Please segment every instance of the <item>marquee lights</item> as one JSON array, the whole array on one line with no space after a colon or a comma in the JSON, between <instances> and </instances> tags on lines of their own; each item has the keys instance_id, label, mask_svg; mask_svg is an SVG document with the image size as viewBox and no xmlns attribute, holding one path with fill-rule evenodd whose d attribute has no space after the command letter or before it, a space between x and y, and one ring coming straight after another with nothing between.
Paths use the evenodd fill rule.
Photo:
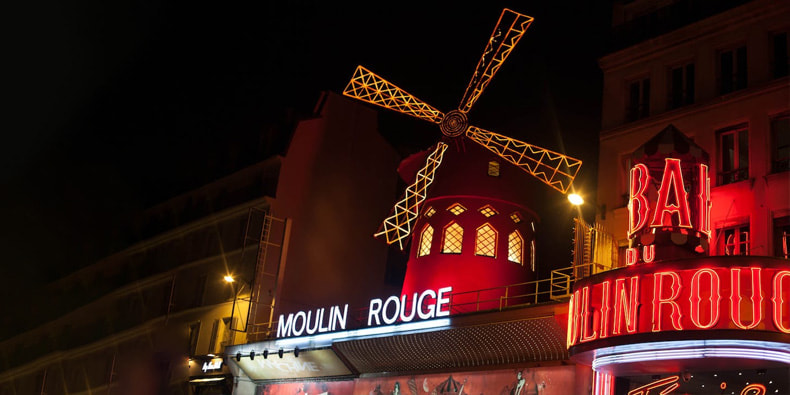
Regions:
<instances>
[{"instance_id":1,"label":"marquee lights","mask_svg":"<svg viewBox=\"0 0 790 395\"><path fill-rule=\"evenodd\" d=\"M612 365L651 361L695 359L715 357L720 358L740 358L772 361L790 364L790 352L786 344L771 342L750 341L742 340L709 340L707 341L683 341L646 343L602 349L597 352L592 364L593 370L602 371Z\"/></svg>"},{"instance_id":2,"label":"marquee lights","mask_svg":"<svg viewBox=\"0 0 790 395\"><path fill-rule=\"evenodd\" d=\"M655 333L673 331L719 329L761 330L790 333L790 310L788 306L790 294L790 270L783 270L779 267L747 267L735 265L731 267L705 267L686 269L673 269L650 273L647 266L629 269L631 276L605 276L596 282L583 280L579 283L570 300L567 339L568 347L607 338L640 333ZM763 290L770 288L773 298L762 297ZM764 315L762 310L773 312L771 316Z\"/></svg>"}]
</instances>

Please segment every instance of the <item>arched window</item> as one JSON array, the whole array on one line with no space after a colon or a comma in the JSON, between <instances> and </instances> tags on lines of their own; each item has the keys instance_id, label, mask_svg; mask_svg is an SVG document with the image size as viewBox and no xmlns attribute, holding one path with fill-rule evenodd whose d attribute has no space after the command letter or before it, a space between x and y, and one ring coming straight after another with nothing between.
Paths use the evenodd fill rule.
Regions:
<instances>
[{"instance_id":1,"label":"arched window","mask_svg":"<svg viewBox=\"0 0 790 395\"><path fill-rule=\"evenodd\" d=\"M508 260L515 263L522 264L523 266L523 255L524 243L522 237L518 231L514 231L508 235Z\"/></svg>"},{"instance_id":2,"label":"arched window","mask_svg":"<svg viewBox=\"0 0 790 395\"><path fill-rule=\"evenodd\" d=\"M461 253L462 249L463 229L461 226L453 222L446 227L444 231L443 243L442 248L442 253L447 253L456 254Z\"/></svg>"},{"instance_id":3,"label":"arched window","mask_svg":"<svg viewBox=\"0 0 790 395\"><path fill-rule=\"evenodd\" d=\"M487 223L478 228L476 234L475 255L491 257L495 257L497 233L493 227Z\"/></svg>"},{"instance_id":4,"label":"arched window","mask_svg":"<svg viewBox=\"0 0 790 395\"><path fill-rule=\"evenodd\" d=\"M433 235L433 229L431 225L426 225L423 229L420 238L420 245L419 249L418 256L422 256L429 255L431 250L431 246Z\"/></svg>"}]
</instances>

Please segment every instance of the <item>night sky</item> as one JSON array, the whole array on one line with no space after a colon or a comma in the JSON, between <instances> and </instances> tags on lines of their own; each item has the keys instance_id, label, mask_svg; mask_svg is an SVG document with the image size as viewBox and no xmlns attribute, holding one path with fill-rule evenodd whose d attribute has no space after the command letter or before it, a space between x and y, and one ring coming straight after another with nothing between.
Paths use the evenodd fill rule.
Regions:
<instances>
[{"instance_id":1,"label":"night sky","mask_svg":"<svg viewBox=\"0 0 790 395\"><path fill-rule=\"evenodd\" d=\"M506 6L536 19L469 115L472 124L580 158L585 162L574 186L590 194L594 192L602 78L596 60L604 53L611 12L610 2L480 2L472 7L460 2L357 2L259 1L240 5L229 2L208 3L83 1L11 4L6 16L5 72L3 76L4 105L1 164L3 237L1 275L10 295L60 277L124 247L123 228L133 213L281 152L288 135L279 132L290 118L309 115L322 90L341 92L357 64L361 64L442 111L455 110L501 10ZM439 139L438 127L406 116L386 114L385 136L404 154L425 148ZM538 250L571 250L568 222L553 226L545 210L569 212L563 196L546 187L542 242Z\"/></svg>"}]
</instances>

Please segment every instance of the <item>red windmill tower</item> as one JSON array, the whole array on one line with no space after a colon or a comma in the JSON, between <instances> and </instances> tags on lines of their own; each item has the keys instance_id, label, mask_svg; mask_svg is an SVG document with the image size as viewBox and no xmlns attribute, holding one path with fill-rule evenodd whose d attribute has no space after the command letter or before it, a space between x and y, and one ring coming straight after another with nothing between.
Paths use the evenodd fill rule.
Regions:
<instances>
[{"instance_id":1,"label":"red windmill tower","mask_svg":"<svg viewBox=\"0 0 790 395\"><path fill-rule=\"evenodd\" d=\"M523 173L500 168L500 161L506 161L560 192L566 193L581 166L581 161L568 156L470 125L467 114L533 21L530 17L505 8L500 17L457 109L445 114L359 65L344 91L344 95L440 125L443 140L429 149L404 160L398 171L407 182L413 180L375 235L384 237L388 244L397 243L402 250L405 239L412 234L413 240L402 292L407 295L425 290L453 286L454 306L463 305L463 293L534 280L534 223L539 217L526 205L531 194L523 188L512 188L524 184ZM503 290L495 289L487 295L465 295L470 298L496 299ZM448 150L448 143L459 148ZM465 144L468 139L477 144Z\"/></svg>"}]
</instances>

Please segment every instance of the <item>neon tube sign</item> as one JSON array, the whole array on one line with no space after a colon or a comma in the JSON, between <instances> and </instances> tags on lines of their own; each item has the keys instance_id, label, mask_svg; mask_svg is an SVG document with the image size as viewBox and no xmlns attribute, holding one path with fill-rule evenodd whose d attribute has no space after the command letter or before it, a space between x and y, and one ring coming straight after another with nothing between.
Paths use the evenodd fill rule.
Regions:
<instances>
[{"instance_id":1,"label":"neon tube sign","mask_svg":"<svg viewBox=\"0 0 790 395\"><path fill-rule=\"evenodd\" d=\"M413 320L427 320L440 317L450 316L449 305L450 300L449 296L452 291L452 287L446 287L436 290L426 290L421 293L414 293L410 299L407 295L391 296L385 300L375 298L370 301L368 311L367 326L370 327L398 323L407 323ZM276 338L309 335L346 330L348 311L348 303L342 307L336 306L292 313L287 316L281 314L279 318Z\"/></svg>"},{"instance_id":2,"label":"neon tube sign","mask_svg":"<svg viewBox=\"0 0 790 395\"><path fill-rule=\"evenodd\" d=\"M569 303L567 347L620 336L637 334L719 329L756 330L790 334L790 270L784 265L773 263L773 258L740 258L725 260L729 265L714 266L723 261L716 258L706 259L712 265L686 269L661 266L665 270L649 271L650 266L638 266L609 272L579 281Z\"/></svg>"}]
</instances>

